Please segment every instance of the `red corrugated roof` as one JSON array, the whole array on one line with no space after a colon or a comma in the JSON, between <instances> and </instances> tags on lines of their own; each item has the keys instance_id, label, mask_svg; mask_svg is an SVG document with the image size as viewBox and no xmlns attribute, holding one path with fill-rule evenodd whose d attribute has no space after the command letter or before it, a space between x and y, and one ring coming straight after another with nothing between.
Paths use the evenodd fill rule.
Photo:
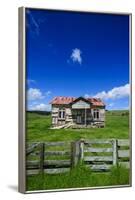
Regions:
<instances>
[{"instance_id":1,"label":"red corrugated roof","mask_svg":"<svg viewBox=\"0 0 135 200\"><path fill-rule=\"evenodd\" d=\"M60 96L56 97L49 103L57 105L62 105L69 104L78 99L79 98L73 97L67 97ZM83 98L90 102L93 106L105 106L105 105L100 98Z\"/></svg>"}]
</instances>

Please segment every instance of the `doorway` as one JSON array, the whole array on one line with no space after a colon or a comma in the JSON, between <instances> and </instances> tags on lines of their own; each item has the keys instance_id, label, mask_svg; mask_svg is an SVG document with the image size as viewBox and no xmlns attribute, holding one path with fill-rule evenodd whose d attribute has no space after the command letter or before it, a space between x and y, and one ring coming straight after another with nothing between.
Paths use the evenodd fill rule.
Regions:
<instances>
[{"instance_id":1,"label":"doorway","mask_svg":"<svg viewBox=\"0 0 135 200\"><path fill-rule=\"evenodd\" d=\"M81 115L77 115L77 123L80 124L82 123L82 116Z\"/></svg>"}]
</instances>

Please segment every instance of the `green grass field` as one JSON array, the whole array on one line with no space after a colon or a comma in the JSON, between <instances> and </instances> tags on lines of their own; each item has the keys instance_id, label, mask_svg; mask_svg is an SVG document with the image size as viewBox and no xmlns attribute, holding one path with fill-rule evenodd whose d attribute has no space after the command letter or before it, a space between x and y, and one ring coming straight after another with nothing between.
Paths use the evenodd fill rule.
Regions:
<instances>
[{"instance_id":1,"label":"green grass field","mask_svg":"<svg viewBox=\"0 0 135 200\"><path fill-rule=\"evenodd\" d=\"M96 138L112 138L125 139L129 138L129 116L127 115L122 116L123 111L109 111L107 112L106 113L106 124L105 128L101 128L81 129L66 129L52 130L50 129L51 125L51 117L49 116L41 115L33 113L28 113L27 116L27 137L26 135L27 140L32 142L35 141L66 141L75 140L83 138L91 139L91 138L95 139Z\"/></svg>"},{"instance_id":2,"label":"green grass field","mask_svg":"<svg viewBox=\"0 0 135 200\"><path fill-rule=\"evenodd\" d=\"M28 142L49 141L70 141L77 140L82 138L87 139L94 139L98 138L103 139L108 138L129 139L129 116L127 111L127 115L121 114L126 111L107 111L106 114L106 124L105 128L78 129L68 129L52 130L50 129L51 125L51 118L52 117L33 113L27 113L27 133L26 138ZM120 185L124 185L129 184L129 177L130 173L129 170L122 167L121 166L117 168L113 167L110 172L104 173L96 173L92 172L85 166L81 165L67 173L56 175L50 175L46 174L42 175L36 175L27 177L27 191L34 190L59 189L66 188L75 188L105 186Z\"/></svg>"}]
</instances>

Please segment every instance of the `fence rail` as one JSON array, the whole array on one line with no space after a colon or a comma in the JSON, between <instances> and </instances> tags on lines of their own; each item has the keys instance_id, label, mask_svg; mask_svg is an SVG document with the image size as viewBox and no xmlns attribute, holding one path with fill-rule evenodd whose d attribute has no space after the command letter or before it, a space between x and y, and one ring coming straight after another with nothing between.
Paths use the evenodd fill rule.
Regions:
<instances>
[{"instance_id":1,"label":"fence rail","mask_svg":"<svg viewBox=\"0 0 135 200\"><path fill-rule=\"evenodd\" d=\"M95 171L109 171L112 166L116 166L119 164L124 166L130 169L130 144L129 140L125 139L118 140L116 139L92 139L90 140L82 140L71 142L57 142L31 143L27 144L26 157L26 169L27 175L31 175L41 173L45 173L52 174L68 172L71 169L77 166L81 161L92 170Z\"/></svg>"}]
</instances>

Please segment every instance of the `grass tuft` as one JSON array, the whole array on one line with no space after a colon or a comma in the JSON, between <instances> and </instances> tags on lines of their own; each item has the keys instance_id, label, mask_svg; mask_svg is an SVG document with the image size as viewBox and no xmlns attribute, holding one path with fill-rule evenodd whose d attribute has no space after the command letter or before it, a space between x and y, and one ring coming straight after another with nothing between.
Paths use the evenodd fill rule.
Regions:
<instances>
[{"instance_id":1,"label":"grass tuft","mask_svg":"<svg viewBox=\"0 0 135 200\"><path fill-rule=\"evenodd\" d=\"M119 165L118 167L112 167L110 175L110 184L113 185L124 185L129 184L129 169L128 169L123 166Z\"/></svg>"}]
</instances>

